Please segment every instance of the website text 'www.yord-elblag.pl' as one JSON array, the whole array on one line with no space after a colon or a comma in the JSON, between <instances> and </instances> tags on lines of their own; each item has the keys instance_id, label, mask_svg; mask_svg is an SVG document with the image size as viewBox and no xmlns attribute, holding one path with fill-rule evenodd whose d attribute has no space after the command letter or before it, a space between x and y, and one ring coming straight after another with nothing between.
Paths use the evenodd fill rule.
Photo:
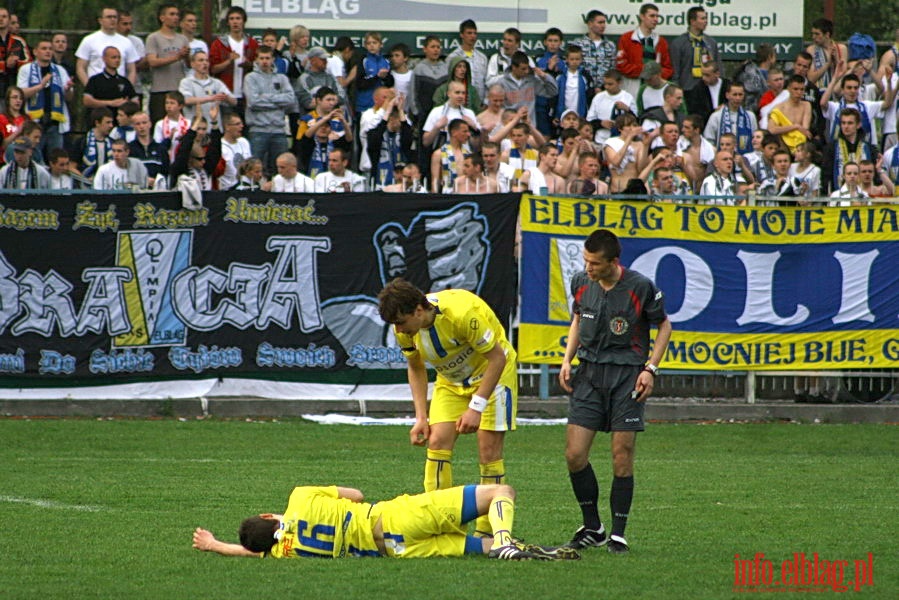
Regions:
<instances>
[{"instance_id":1,"label":"website text 'www.yord-elblag.pl'","mask_svg":"<svg viewBox=\"0 0 899 600\"><path fill-rule=\"evenodd\" d=\"M804 553L794 553L792 557L785 560L778 567L773 560L766 559L764 553L757 553L751 558L743 558L738 553L734 557L734 576L733 591L738 592L814 592L833 591L838 592L857 591L874 585L873 572L874 554L869 552L866 558L851 560L827 560L820 557L818 553L808 556Z\"/></svg>"}]
</instances>

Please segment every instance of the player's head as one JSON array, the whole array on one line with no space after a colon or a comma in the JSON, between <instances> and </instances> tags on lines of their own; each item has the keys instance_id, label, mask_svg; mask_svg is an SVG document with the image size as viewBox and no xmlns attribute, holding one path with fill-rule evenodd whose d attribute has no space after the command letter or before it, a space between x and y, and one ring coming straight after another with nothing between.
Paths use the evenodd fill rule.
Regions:
<instances>
[{"instance_id":1,"label":"player's head","mask_svg":"<svg viewBox=\"0 0 899 600\"><path fill-rule=\"evenodd\" d=\"M415 321L419 314L428 310L432 307L424 293L411 283L401 278L396 278L389 282L378 295L379 313L382 319L387 323L394 324L401 332L406 325L415 325L410 321Z\"/></svg>"},{"instance_id":2,"label":"player's head","mask_svg":"<svg viewBox=\"0 0 899 600\"><path fill-rule=\"evenodd\" d=\"M253 552L269 552L275 543L275 534L279 527L279 523L277 519L265 518L261 516L255 516L245 519L241 524L238 532L240 542L243 547Z\"/></svg>"},{"instance_id":3,"label":"player's head","mask_svg":"<svg viewBox=\"0 0 899 600\"><path fill-rule=\"evenodd\" d=\"M613 232L603 229L598 229L591 233L585 241L584 247L587 252L594 254L601 254L606 260L619 259L621 252L621 245L619 239Z\"/></svg>"},{"instance_id":4,"label":"player's head","mask_svg":"<svg viewBox=\"0 0 899 600\"><path fill-rule=\"evenodd\" d=\"M618 264L621 251L621 243L615 234L608 230L600 229L592 232L585 241L583 255L586 273L591 280L598 281L615 276L618 268Z\"/></svg>"}]
</instances>

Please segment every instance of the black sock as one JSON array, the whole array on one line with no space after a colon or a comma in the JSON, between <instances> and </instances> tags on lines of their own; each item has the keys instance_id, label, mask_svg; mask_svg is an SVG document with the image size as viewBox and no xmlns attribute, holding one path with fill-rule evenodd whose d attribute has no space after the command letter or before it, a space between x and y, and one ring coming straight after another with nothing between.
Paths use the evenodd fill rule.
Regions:
<instances>
[{"instance_id":1,"label":"black sock","mask_svg":"<svg viewBox=\"0 0 899 600\"><path fill-rule=\"evenodd\" d=\"M634 480L633 476L625 477L619 477L615 476L613 480L611 488L610 499L610 506L612 513L612 529L611 534L623 537L633 497Z\"/></svg>"},{"instance_id":2,"label":"black sock","mask_svg":"<svg viewBox=\"0 0 899 600\"><path fill-rule=\"evenodd\" d=\"M589 464L583 469L575 473L569 473L570 478L575 496L582 511L584 526L590 529L597 530L601 527L601 523L597 505L599 493L599 486L591 464Z\"/></svg>"}]
</instances>

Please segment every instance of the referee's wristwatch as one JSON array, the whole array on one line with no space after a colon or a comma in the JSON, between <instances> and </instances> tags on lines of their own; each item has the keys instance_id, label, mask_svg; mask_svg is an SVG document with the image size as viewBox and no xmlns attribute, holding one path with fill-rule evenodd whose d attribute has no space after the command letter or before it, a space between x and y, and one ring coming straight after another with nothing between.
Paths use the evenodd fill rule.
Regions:
<instances>
[{"instance_id":1,"label":"referee's wristwatch","mask_svg":"<svg viewBox=\"0 0 899 600\"><path fill-rule=\"evenodd\" d=\"M659 368L651 363L647 363L644 368L644 370L649 372L652 376L657 376L659 372Z\"/></svg>"}]
</instances>

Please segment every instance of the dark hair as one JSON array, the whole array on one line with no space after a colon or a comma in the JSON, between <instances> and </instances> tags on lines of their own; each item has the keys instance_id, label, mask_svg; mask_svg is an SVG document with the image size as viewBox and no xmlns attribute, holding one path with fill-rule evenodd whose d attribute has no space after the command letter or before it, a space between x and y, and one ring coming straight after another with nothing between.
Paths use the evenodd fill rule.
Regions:
<instances>
[{"instance_id":1,"label":"dark hair","mask_svg":"<svg viewBox=\"0 0 899 600\"><path fill-rule=\"evenodd\" d=\"M600 16L607 17L606 13L596 9L594 9L589 11L586 15L582 15L585 24L591 21Z\"/></svg>"},{"instance_id":2,"label":"dark hair","mask_svg":"<svg viewBox=\"0 0 899 600\"><path fill-rule=\"evenodd\" d=\"M65 149L60 147L54 147L48 152L47 159L48 164L52 164L61 158L64 157L68 159L69 155Z\"/></svg>"},{"instance_id":3,"label":"dark hair","mask_svg":"<svg viewBox=\"0 0 899 600\"><path fill-rule=\"evenodd\" d=\"M172 3L163 3L158 6L157 11L157 19L159 19L165 11L171 8L179 9L177 5ZM120 15L125 11L119 11ZM180 18L180 8L179 10L179 20Z\"/></svg>"},{"instance_id":4,"label":"dark hair","mask_svg":"<svg viewBox=\"0 0 899 600\"><path fill-rule=\"evenodd\" d=\"M338 95L336 91L329 87L323 85L314 93L314 98L318 100L324 99L323 98L328 95Z\"/></svg>"},{"instance_id":5,"label":"dark hair","mask_svg":"<svg viewBox=\"0 0 899 600\"><path fill-rule=\"evenodd\" d=\"M262 552L269 553L275 542L274 535L280 525L276 519L266 519L259 516L254 516L246 519L241 523L238 532L240 543L244 548L252 552Z\"/></svg>"},{"instance_id":6,"label":"dark hair","mask_svg":"<svg viewBox=\"0 0 899 600\"><path fill-rule=\"evenodd\" d=\"M242 7L236 6L230 6L227 11L225 19L227 20L232 14L237 14L241 16L245 24L248 20L246 11Z\"/></svg>"},{"instance_id":7,"label":"dark hair","mask_svg":"<svg viewBox=\"0 0 899 600\"><path fill-rule=\"evenodd\" d=\"M548 28L545 33L543 38L544 40L549 36L553 35L559 37L561 41L564 37L562 32L559 28L555 27Z\"/></svg>"},{"instance_id":8,"label":"dark hair","mask_svg":"<svg viewBox=\"0 0 899 600\"><path fill-rule=\"evenodd\" d=\"M690 121L694 128L695 129L703 130L704 124L704 120L702 116L698 114L688 114L684 119L684 121Z\"/></svg>"},{"instance_id":9,"label":"dark hair","mask_svg":"<svg viewBox=\"0 0 899 600\"><path fill-rule=\"evenodd\" d=\"M165 93L165 98L170 99L168 98L175 100L178 104L183 106L185 103L185 99L183 94L180 91L174 90L173 91L169 91Z\"/></svg>"},{"instance_id":10,"label":"dark hair","mask_svg":"<svg viewBox=\"0 0 899 600\"><path fill-rule=\"evenodd\" d=\"M531 128L529 124L525 122L519 122L512 126L511 130L520 130L525 132L523 133L530 135L531 131Z\"/></svg>"},{"instance_id":11,"label":"dark hair","mask_svg":"<svg viewBox=\"0 0 899 600\"><path fill-rule=\"evenodd\" d=\"M43 134L43 130L40 123L34 120L26 120L22 125L20 135L27 136L36 130L40 130Z\"/></svg>"},{"instance_id":12,"label":"dark hair","mask_svg":"<svg viewBox=\"0 0 899 600\"><path fill-rule=\"evenodd\" d=\"M121 146L130 150L129 144L126 139L122 138L116 138L118 139L113 139L111 142L111 146Z\"/></svg>"},{"instance_id":13,"label":"dark hair","mask_svg":"<svg viewBox=\"0 0 899 600\"><path fill-rule=\"evenodd\" d=\"M388 52L391 54L398 51L402 53L404 57L408 58L410 55L410 49L407 44L402 43L399 43L392 45Z\"/></svg>"},{"instance_id":14,"label":"dark hair","mask_svg":"<svg viewBox=\"0 0 899 600\"><path fill-rule=\"evenodd\" d=\"M636 116L631 112L626 112L621 114L620 114L614 119L615 127L619 129L619 130L625 127L635 125L638 121Z\"/></svg>"},{"instance_id":15,"label":"dark hair","mask_svg":"<svg viewBox=\"0 0 899 600\"><path fill-rule=\"evenodd\" d=\"M522 51L516 51L511 58L511 66L529 65L530 61L528 55Z\"/></svg>"},{"instance_id":16,"label":"dark hair","mask_svg":"<svg viewBox=\"0 0 899 600\"><path fill-rule=\"evenodd\" d=\"M650 10L656 10L658 13L659 11L658 7L654 4L643 4L640 9L639 13L640 15L644 15Z\"/></svg>"},{"instance_id":17,"label":"dark hair","mask_svg":"<svg viewBox=\"0 0 899 600\"><path fill-rule=\"evenodd\" d=\"M459 129L462 126L468 126L468 124L465 120L460 118L455 119L451 120L448 126L448 133L452 133Z\"/></svg>"},{"instance_id":18,"label":"dark hair","mask_svg":"<svg viewBox=\"0 0 899 600\"><path fill-rule=\"evenodd\" d=\"M753 60L758 64L762 63L770 58L775 56L775 50L773 45L766 43L761 43L756 48L755 55Z\"/></svg>"},{"instance_id":19,"label":"dark hair","mask_svg":"<svg viewBox=\"0 0 899 600\"><path fill-rule=\"evenodd\" d=\"M745 91L745 87L743 83L739 81L730 81L726 87L725 92L726 93L730 93L731 91L734 87L739 87L744 89Z\"/></svg>"},{"instance_id":20,"label":"dark hair","mask_svg":"<svg viewBox=\"0 0 899 600\"><path fill-rule=\"evenodd\" d=\"M431 305L424 293L412 284L401 278L395 278L386 285L378 294L378 309L380 317L387 323L396 323L402 315L409 315L415 312L416 308L421 307L427 310Z\"/></svg>"},{"instance_id":21,"label":"dark hair","mask_svg":"<svg viewBox=\"0 0 899 600\"><path fill-rule=\"evenodd\" d=\"M355 49L355 45L352 39L347 36L340 36L337 40L333 49L335 51L341 52L346 49Z\"/></svg>"},{"instance_id":22,"label":"dark hair","mask_svg":"<svg viewBox=\"0 0 899 600\"><path fill-rule=\"evenodd\" d=\"M798 83L805 87L806 82L805 78L799 75L792 75L789 79L787 83L788 86L793 84Z\"/></svg>"},{"instance_id":23,"label":"dark hair","mask_svg":"<svg viewBox=\"0 0 899 600\"><path fill-rule=\"evenodd\" d=\"M601 253L606 260L610 260L620 258L621 252L621 245L619 239L613 232L603 229L599 229L592 232L584 242L584 247L587 252L594 253Z\"/></svg>"},{"instance_id":24,"label":"dark hair","mask_svg":"<svg viewBox=\"0 0 899 600\"><path fill-rule=\"evenodd\" d=\"M470 159L473 165L479 167L481 171L483 171L484 165L484 161L483 157L480 152L475 152L465 157L466 158Z\"/></svg>"},{"instance_id":25,"label":"dark hair","mask_svg":"<svg viewBox=\"0 0 899 600\"><path fill-rule=\"evenodd\" d=\"M95 125L97 123L101 121L107 117L114 120L114 116L111 110L107 107L99 107L91 110L90 117L91 123Z\"/></svg>"},{"instance_id":26,"label":"dark hair","mask_svg":"<svg viewBox=\"0 0 899 600\"><path fill-rule=\"evenodd\" d=\"M687 16L688 24L698 19L698 14L706 12L704 7L700 6L695 6L690 8L687 12Z\"/></svg>"},{"instance_id":27,"label":"dark hair","mask_svg":"<svg viewBox=\"0 0 899 600\"><path fill-rule=\"evenodd\" d=\"M840 84L841 88L845 87L845 83L848 81L854 81L860 85L861 82L858 76L853 73L848 74L844 75Z\"/></svg>"},{"instance_id":28,"label":"dark hair","mask_svg":"<svg viewBox=\"0 0 899 600\"><path fill-rule=\"evenodd\" d=\"M567 45L566 50L566 57L573 53L582 53L583 51L580 45L571 43Z\"/></svg>"},{"instance_id":29,"label":"dark hair","mask_svg":"<svg viewBox=\"0 0 899 600\"><path fill-rule=\"evenodd\" d=\"M564 143L568 139L575 138L579 136L578 130L574 128L567 128L562 130L559 137L560 141Z\"/></svg>"},{"instance_id":30,"label":"dark hair","mask_svg":"<svg viewBox=\"0 0 899 600\"><path fill-rule=\"evenodd\" d=\"M473 29L477 32L477 26L474 20L470 19L466 19L460 23L459 28L459 32L460 34L469 29Z\"/></svg>"},{"instance_id":31,"label":"dark hair","mask_svg":"<svg viewBox=\"0 0 899 600\"><path fill-rule=\"evenodd\" d=\"M558 150L557 146L552 143L546 143L539 148L538 152L538 156L542 157L548 154L552 150Z\"/></svg>"},{"instance_id":32,"label":"dark hair","mask_svg":"<svg viewBox=\"0 0 899 600\"><path fill-rule=\"evenodd\" d=\"M805 50L801 50L801 51L797 53L796 57L798 58L802 58L811 62L813 61L813 56Z\"/></svg>"},{"instance_id":33,"label":"dark hair","mask_svg":"<svg viewBox=\"0 0 899 600\"><path fill-rule=\"evenodd\" d=\"M139 112L141 108L139 104L133 101L128 101L117 108L124 113L129 117L133 116L135 113Z\"/></svg>"},{"instance_id":34,"label":"dark hair","mask_svg":"<svg viewBox=\"0 0 899 600\"><path fill-rule=\"evenodd\" d=\"M262 54L269 54L273 56L274 56L274 49L268 46L266 46L260 45L257 50L256 53L257 57Z\"/></svg>"},{"instance_id":35,"label":"dark hair","mask_svg":"<svg viewBox=\"0 0 899 600\"><path fill-rule=\"evenodd\" d=\"M861 115L860 111L854 108L845 108L840 111L839 116L841 118L845 116L852 117L857 123L861 123Z\"/></svg>"},{"instance_id":36,"label":"dark hair","mask_svg":"<svg viewBox=\"0 0 899 600\"><path fill-rule=\"evenodd\" d=\"M432 34L425 37L422 44L422 48L426 47L428 45L433 41L437 41L441 46L441 50L442 48L442 42L438 36Z\"/></svg>"},{"instance_id":37,"label":"dark hair","mask_svg":"<svg viewBox=\"0 0 899 600\"><path fill-rule=\"evenodd\" d=\"M278 32L275 29L271 28L267 28L267 29L263 31L260 37L260 39L269 36L274 36L277 40L278 36Z\"/></svg>"},{"instance_id":38,"label":"dark hair","mask_svg":"<svg viewBox=\"0 0 899 600\"><path fill-rule=\"evenodd\" d=\"M776 145L780 146L781 142L781 138L773 134L767 133L763 136L761 146L764 147L770 145Z\"/></svg>"},{"instance_id":39,"label":"dark hair","mask_svg":"<svg viewBox=\"0 0 899 600\"><path fill-rule=\"evenodd\" d=\"M834 24L831 20L824 18L820 18L815 20L811 23L811 29L817 29L823 33L826 34L832 35L834 31Z\"/></svg>"},{"instance_id":40,"label":"dark hair","mask_svg":"<svg viewBox=\"0 0 899 600\"><path fill-rule=\"evenodd\" d=\"M622 73L616 69L609 69L604 73L603 78L611 78L617 81L622 81L623 77Z\"/></svg>"},{"instance_id":41,"label":"dark hair","mask_svg":"<svg viewBox=\"0 0 899 600\"><path fill-rule=\"evenodd\" d=\"M520 43L522 35L519 29L511 27L504 30L503 34L505 35L507 34L511 36L516 39L516 42Z\"/></svg>"}]
</instances>

